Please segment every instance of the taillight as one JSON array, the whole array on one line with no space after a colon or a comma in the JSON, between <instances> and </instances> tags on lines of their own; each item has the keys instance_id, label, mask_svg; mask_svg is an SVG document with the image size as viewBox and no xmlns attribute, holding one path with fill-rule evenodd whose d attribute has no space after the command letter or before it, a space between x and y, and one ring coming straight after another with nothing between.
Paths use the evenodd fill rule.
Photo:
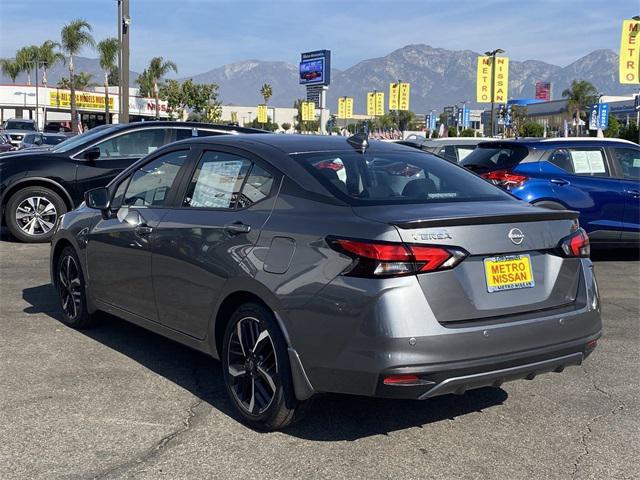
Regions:
<instances>
[{"instance_id":1,"label":"taillight","mask_svg":"<svg viewBox=\"0 0 640 480\"><path fill-rule=\"evenodd\" d=\"M490 181L496 185L509 189L510 188L516 187L521 185L528 180L528 177L523 175L514 173L508 170L498 170L482 174L481 175L482 177Z\"/></svg>"},{"instance_id":2,"label":"taillight","mask_svg":"<svg viewBox=\"0 0 640 480\"><path fill-rule=\"evenodd\" d=\"M590 257L590 245L589 238L585 230L579 227L575 232L561 240L560 247L562 254L566 257Z\"/></svg>"},{"instance_id":3,"label":"taillight","mask_svg":"<svg viewBox=\"0 0 640 480\"><path fill-rule=\"evenodd\" d=\"M449 247L415 245L387 242L376 242L328 237L327 242L332 248L353 258L354 262L344 273L345 275L361 277L384 277L408 275L418 273L438 271L453 268L463 260L468 254L462 250Z\"/></svg>"}]
</instances>

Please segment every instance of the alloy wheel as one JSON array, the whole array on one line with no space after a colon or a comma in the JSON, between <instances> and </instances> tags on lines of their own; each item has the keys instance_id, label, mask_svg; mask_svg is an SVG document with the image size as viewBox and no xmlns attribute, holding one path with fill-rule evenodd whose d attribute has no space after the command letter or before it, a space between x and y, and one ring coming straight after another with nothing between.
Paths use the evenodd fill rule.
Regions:
<instances>
[{"instance_id":1,"label":"alloy wheel","mask_svg":"<svg viewBox=\"0 0 640 480\"><path fill-rule=\"evenodd\" d=\"M268 409L276 396L278 367L274 344L270 334L260 321L253 317L246 317L239 320L229 339L228 358L228 375L230 388L237 402L245 412L251 415L259 415Z\"/></svg>"},{"instance_id":2,"label":"alloy wheel","mask_svg":"<svg viewBox=\"0 0 640 480\"><path fill-rule=\"evenodd\" d=\"M81 307L82 293L79 266L77 264L75 259L70 255L66 255L60 262L59 271L59 279L58 284L62 309L67 317L71 320L75 320L81 311Z\"/></svg>"},{"instance_id":3,"label":"alloy wheel","mask_svg":"<svg viewBox=\"0 0 640 480\"><path fill-rule=\"evenodd\" d=\"M54 204L46 198L41 196L33 196L25 199L20 202L16 209L16 221L20 229L25 233L29 235L43 235L49 233L55 225L57 218L57 211Z\"/></svg>"}]
</instances>

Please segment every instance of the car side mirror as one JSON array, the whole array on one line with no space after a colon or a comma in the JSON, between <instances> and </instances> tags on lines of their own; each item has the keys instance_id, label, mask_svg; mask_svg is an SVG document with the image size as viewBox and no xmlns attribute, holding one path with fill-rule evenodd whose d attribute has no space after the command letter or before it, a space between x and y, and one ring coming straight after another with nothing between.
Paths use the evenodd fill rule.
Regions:
<instances>
[{"instance_id":1,"label":"car side mirror","mask_svg":"<svg viewBox=\"0 0 640 480\"><path fill-rule=\"evenodd\" d=\"M86 205L90 208L104 211L109 209L110 203L110 195L109 190L105 187L101 187L93 189L86 192L84 196Z\"/></svg>"},{"instance_id":2,"label":"car side mirror","mask_svg":"<svg viewBox=\"0 0 640 480\"><path fill-rule=\"evenodd\" d=\"M100 151L99 147L94 147L90 148L84 152L84 158L89 161L93 161L97 160L100 156Z\"/></svg>"}]
</instances>

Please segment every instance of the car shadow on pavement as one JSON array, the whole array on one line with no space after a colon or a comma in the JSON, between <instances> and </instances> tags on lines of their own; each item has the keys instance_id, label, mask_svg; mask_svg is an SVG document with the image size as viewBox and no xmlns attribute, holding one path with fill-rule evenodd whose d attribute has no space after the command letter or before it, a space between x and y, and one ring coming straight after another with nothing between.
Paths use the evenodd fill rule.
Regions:
<instances>
[{"instance_id":1,"label":"car shadow on pavement","mask_svg":"<svg viewBox=\"0 0 640 480\"><path fill-rule=\"evenodd\" d=\"M508 396L504 390L496 388L485 388L468 392L463 395L449 395L424 401L379 399L332 394L320 395L311 402L302 421L286 429L283 433L305 439L319 441L348 441L410 428L422 428L432 423L455 418L502 404ZM126 356L183 388L221 412L239 421L226 394L219 362L206 355L127 322L106 314L100 314L98 323L94 328L79 331L90 338ZM23 311L30 314L43 313L59 321L60 317L56 294L53 286L46 284L23 290L23 298L30 306Z\"/></svg>"},{"instance_id":2,"label":"car shadow on pavement","mask_svg":"<svg viewBox=\"0 0 640 480\"><path fill-rule=\"evenodd\" d=\"M591 258L593 262L608 261L636 261L640 260L640 248L607 248L592 246L591 253Z\"/></svg>"}]
</instances>

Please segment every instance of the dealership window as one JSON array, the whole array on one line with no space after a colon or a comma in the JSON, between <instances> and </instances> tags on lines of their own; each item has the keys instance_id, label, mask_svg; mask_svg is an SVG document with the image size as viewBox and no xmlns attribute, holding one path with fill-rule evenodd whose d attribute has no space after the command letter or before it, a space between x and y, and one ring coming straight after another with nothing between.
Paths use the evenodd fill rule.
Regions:
<instances>
[{"instance_id":1,"label":"dealership window","mask_svg":"<svg viewBox=\"0 0 640 480\"><path fill-rule=\"evenodd\" d=\"M180 150L167 153L140 167L131 177L122 201L122 205L127 206L160 206L164 204L169 192L178 172L184 163L188 155L189 150ZM115 208L120 201L118 195L120 191L120 186L116 192L113 204Z\"/></svg>"}]
</instances>

